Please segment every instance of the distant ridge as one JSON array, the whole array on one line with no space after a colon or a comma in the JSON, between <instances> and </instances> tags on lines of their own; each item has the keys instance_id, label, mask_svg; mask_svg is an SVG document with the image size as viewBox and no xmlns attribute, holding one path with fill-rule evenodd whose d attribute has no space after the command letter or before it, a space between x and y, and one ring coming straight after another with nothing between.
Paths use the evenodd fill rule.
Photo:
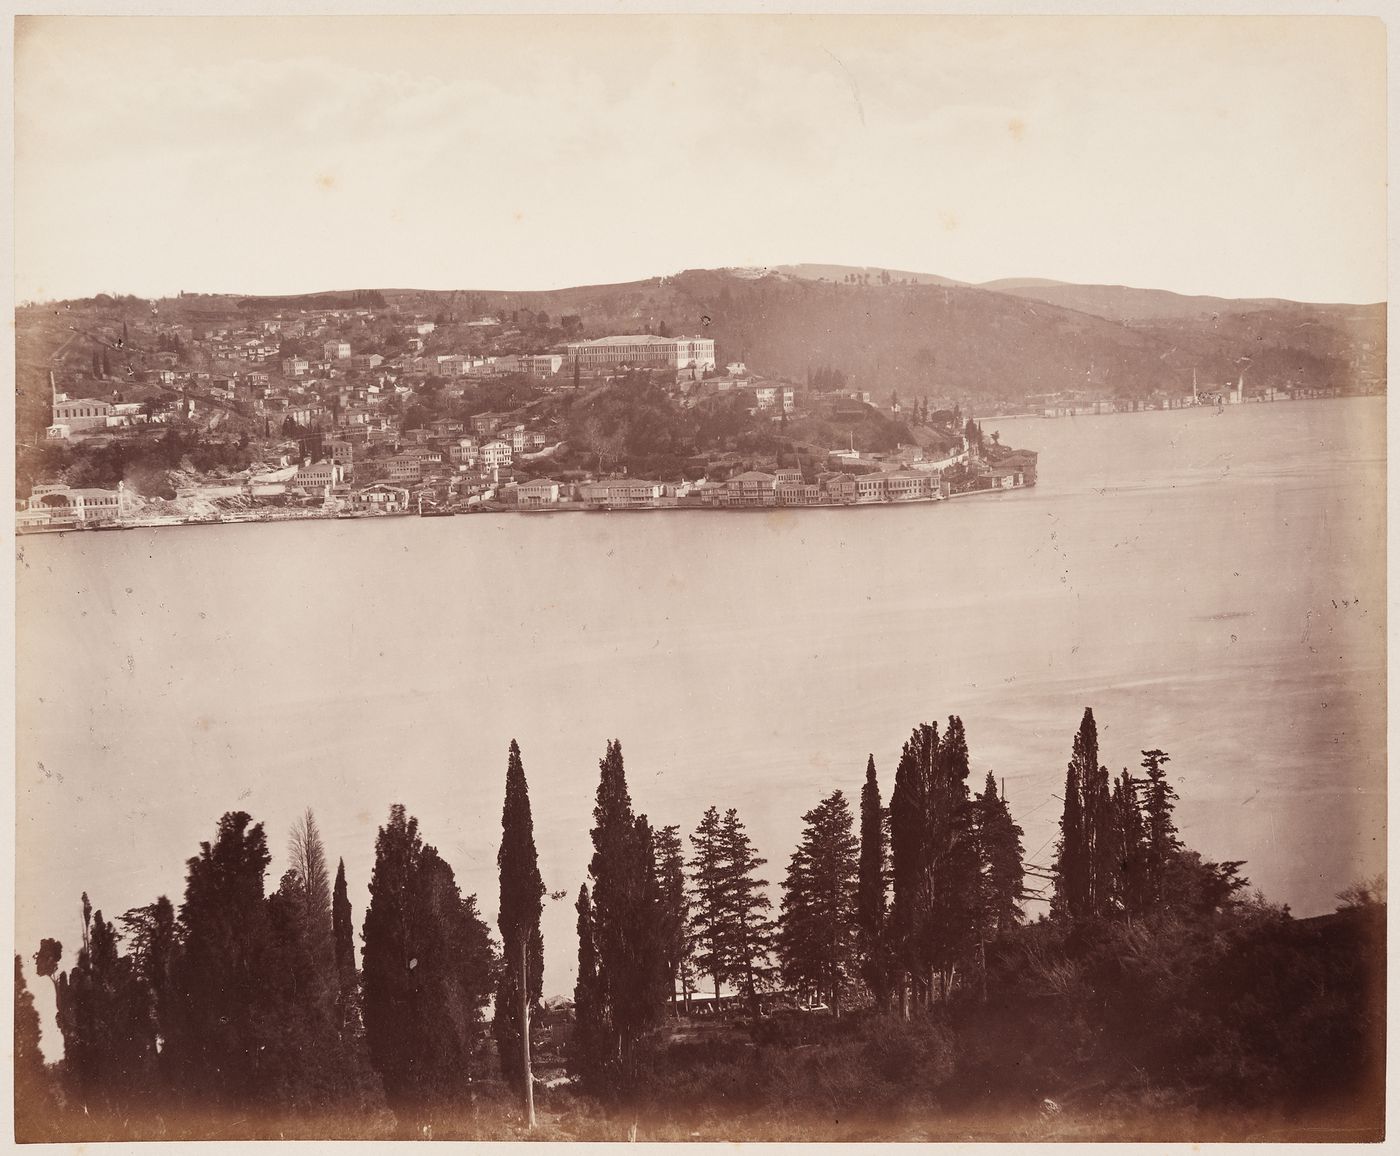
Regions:
<instances>
[{"instance_id":1,"label":"distant ridge","mask_svg":"<svg viewBox=\"0 0 1400 1156\"><path fill-rule=\"evenodd\" d=\"M802 382L819 369L840 369L852 386L878 393L1011 400L1054 392L1143 398L1158 391L1190 393L1193 377L1206 388L1246 377L1249 388L1383 387L1386 376L1386 306L1195 296L1117 285L1079 285L1042 278L1006 278L976 286L933 274L871 266L802 263L744 268L694 269L628 282L531 291L366 289L402 314L461 322L487 315L500 318L505 336L528 310L538 330L542 314L562 338L645 333L711 336L723 361L742 361L757 373ZM354 298L357 291L333 291L310 295L187 295L163 315L179 312L203 324L318 297Z\"/></svg>"}]
</instances>

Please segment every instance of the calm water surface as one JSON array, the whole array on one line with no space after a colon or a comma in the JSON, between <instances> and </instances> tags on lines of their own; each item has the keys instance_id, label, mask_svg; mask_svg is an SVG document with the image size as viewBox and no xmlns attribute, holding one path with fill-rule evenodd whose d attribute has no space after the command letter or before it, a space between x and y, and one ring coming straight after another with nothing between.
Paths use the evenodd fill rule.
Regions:
<instances>
[{"instance_id":1,"label":"calm water surface","mask_svg":"<svg viewBox=\"0 0 1400 1156\"><path fill-rule=\"evenodd\" d=\"M838 786L855 802L872 751L888 798L900 745L917 722L959 712L967 725L976 784L991 770L1003 779L1033 862L1049 863L1070 742L1084 706L1093 705L1109 768L1136 766L1144 747L1170 751L1183 838L1208 856L1244 859L1254 884L1301 915L1330 910L1336 890L1384 865L1385 736L1384 401L1357 399L1092 418L988 420L1007 443L1041 450L1037 490L900 508L723 514L669 513L419 519L186 528L26 538L18 543L19 667L17 950L28 957L45 934L77 943L81 891L110 916L166 892L179 903L186 861L226 810L243 808L267 824L279 878L287 829L304 806L315 808L331 859L344 858L360 922L378 824L402 800L494 920L494 866L507 747L514 736L523 746L545 883L571 897L546 907L547 993L573 990L573 896L585 875L597 763L609 738L622 739L634 804L655 822L692 829L707 805L738 807L778 883L807 809Z\"/></svg>"}]
</instances>

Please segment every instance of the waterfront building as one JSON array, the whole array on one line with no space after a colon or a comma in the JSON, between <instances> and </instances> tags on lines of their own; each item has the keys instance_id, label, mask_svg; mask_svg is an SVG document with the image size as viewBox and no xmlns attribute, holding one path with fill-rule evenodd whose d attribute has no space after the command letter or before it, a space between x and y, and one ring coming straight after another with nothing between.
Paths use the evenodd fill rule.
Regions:
<instances>
[{"instance_id":1,"label":"waterfront building","mask_svg":"<svg viewBox=\"0 0 1400 1156\"><path fill-rule=\"evenodd\" d=\"M519 484L516 490L517 504L521 506L536 506L557 503L560 499L560 483L548 478L534 480Z\"/></svg>"},{"instance_id":2,"label":"waterfront building","mask_svg":"<svg viewBox=\"0 0 1400 1156\"><path fill-rule=\"evenodd\" d=\"M824 476L820 483L827 496L829 501L836 503L851 503L855 501L857 496L855 476L849 473L837 473Z\"/></svg>"},{"instance_id":3,"label":"waterfront building","mask_svg":"<svg viewBox=\"0 0 1400 1156\"><path fill-rule=\"evenodd\" d=\"M879 473L872 473L855 476L855 500L860 503L885 501L887 498L886 475Z\"/></svg>"},{"instance_id":4,"label":"waterfront building","mask_svg":"<svg viewBox=\"0 0 1400 1156\"><path fill-rule=\"evenodd\" d=\"M61 525L84 526L114 521L130 513L130 499L122 482L116 490L96 488L74 488L61 484L41 484L33 487L21 524L33 526L46 525Z\"/></svg>"},{"instance_id":5,"label":"waterfront building","mask_svg":"<svg viewBox=\"0 0 1400 1156\"><path fill-rule=\"evenodd\" d=\"M748 471L727 479L725 483L725 504L748 506L774 505L776 501L775 480L774 475L759 471Z\"/></svg>"},{"instance_id":6,"label":"waterfront building","mask_svg":"<svg viewBox=\"0 0 1400 1156\"><path fill-rule=\"evenodd\" d=\"M379 483L350 494L350 504L354 509L375 511L383 513L401 513L407 511L409 503L409 491L405 488Z\"/></svg>"},{"instance_id":7,"label":"waterfront building","mask_svg":"<svg viewBox=\"0 0 1400 1156\"><path fill-rule=\"evenodd\" d=\"M663 486L658 482L626 478L616 478L582 483L579 487L580 499L585 505L598 508L609 507L643 506L655 503L661 496Z\"/></svg>"}]
</instances>

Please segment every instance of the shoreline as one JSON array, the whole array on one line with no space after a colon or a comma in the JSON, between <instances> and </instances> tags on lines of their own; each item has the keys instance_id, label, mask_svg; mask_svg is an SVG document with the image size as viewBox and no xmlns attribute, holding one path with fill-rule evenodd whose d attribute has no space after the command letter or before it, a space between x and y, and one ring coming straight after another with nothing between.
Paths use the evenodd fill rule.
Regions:
<instances>
[{"instance_id":1,"label":"shoreline","mask_svg":"<svg viewBox=\"0 0 1400 1156\"><path fill-rule=\"evenodd\" d=\"M589 506L576 503L563 503L528 507L492 506L427 515L411 510L391 512L329 513L318 511L285 513L275 516L189 517L168 516L85 526L15 528L15 537L154 529L166 529L208 526L256 525L310 521L353 521L429 517L472 517L483 515L626 514L665 512L738 513L769 513L777 511L875 509L939 504L953 499L1031 490L1033 485L989 488L936 497L860 502L834 502L732 506L718 505L681 504L620 506Z\"/></svg>"}]
</instances>

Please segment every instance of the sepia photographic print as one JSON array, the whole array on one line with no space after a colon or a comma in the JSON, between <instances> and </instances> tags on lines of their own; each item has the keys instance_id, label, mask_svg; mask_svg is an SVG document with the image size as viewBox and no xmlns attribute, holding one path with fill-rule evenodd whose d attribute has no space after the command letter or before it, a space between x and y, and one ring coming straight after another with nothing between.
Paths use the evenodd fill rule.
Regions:
<instances>
[{"instance_id":1,"label":"sepia photographic print","mask_svg":"<svg viewBox=\"0 0 1400 1156\"><path fill-rule=\"evenodd\" d=\"M1387 24L1357 4L1249 15L903 14L19 15L13 20L15 661L13 1138L20 1143L296 1140L1135 1142L1384 1140L1386 1019L1386 674Z\"/></svg>"}]
</instances>

